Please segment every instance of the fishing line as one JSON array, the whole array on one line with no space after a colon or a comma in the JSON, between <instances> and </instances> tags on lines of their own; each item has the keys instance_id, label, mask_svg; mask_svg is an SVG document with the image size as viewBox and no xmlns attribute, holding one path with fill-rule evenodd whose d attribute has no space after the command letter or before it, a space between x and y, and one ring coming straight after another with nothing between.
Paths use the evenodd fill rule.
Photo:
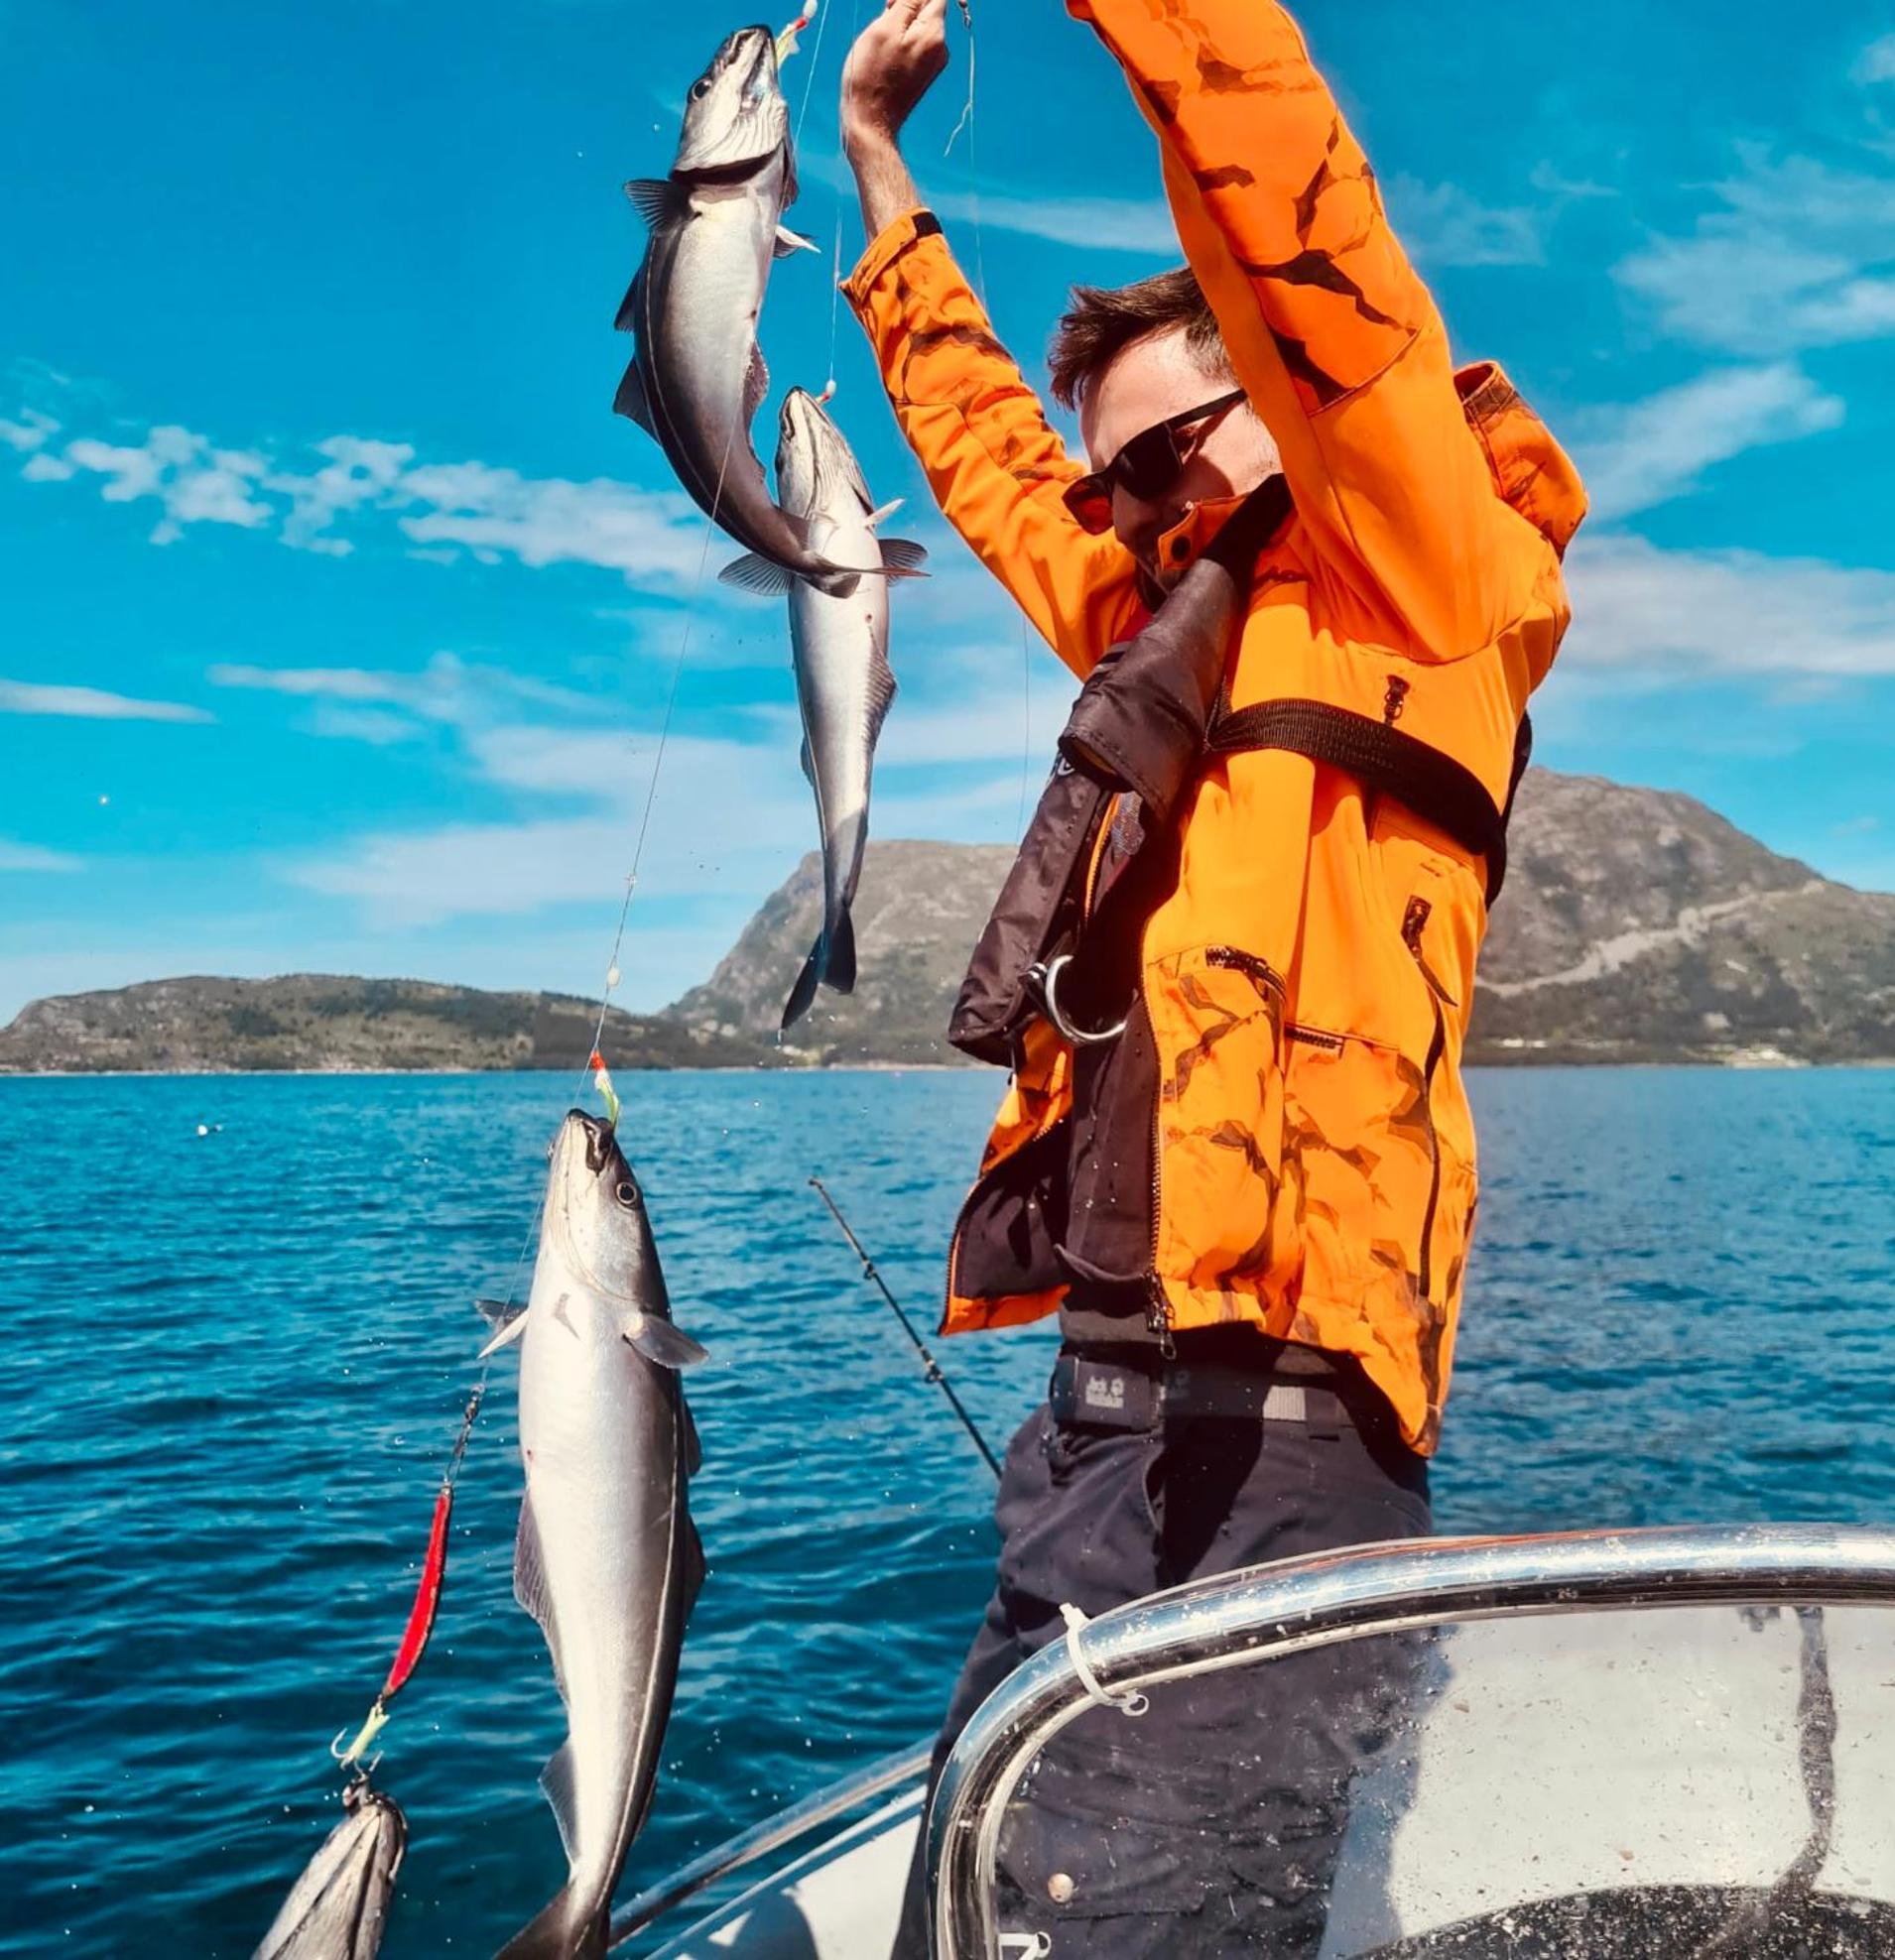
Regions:
<instances>
[{"instance_id":1,"label":"fishing line","mask_svg":"<svg viewBox=\"0 0 1895 1960\"><path fill-rule=\"evenodd\" d=\"M948 139L944 155L950 158L955 144L964 130L969 134L970 171L973 167L973 151L971 129L975 107L976 67L976 52L974 27L969 0L958 0L958 6L968 40L968 83L965 103L958 120Z\"/></svg>"},{"instance_id":2,"label":"fishing line","mask_svg":"<svg viewBox=\"0 0 1895 1960\"><path fill-rule=\"evenodd\" d=\"M1000 1463L922 1337L888 1286L821 1177L812 1174L808 1180L829 1211L842 1234L861 1263L864 1278L875 1286L900 1323L924 1364L924 1379L941 1389L961 1424L997 1479L1002 1475Z\"/></svg>"},{"instance_id":3,"label":"fishing line","mask_svg":"<svg viewBox=\"0 0 1895 1960\"><path fill-rule=\"evenodd\" d=\"M716 534L716 516L738 428L734 420L727 436L711 504L706 516L698 561L688 596L685 626L673 665L666 706L614 936L587 1068L602 1071L602 1042L612 995L621 978L619 963L679 695L684 668L695 626L695 608L702 591L709 551Z\"/></svg>"},{"instance_id":4,"label":"fishing line","mask_svg":"<svg viewBox=\"0 0 1895 1960\"><path fill-rule=\"evenodd\" d=\"M820 69L821 52L829 8L821 4L821 0L807 0L804 9L798 20L784 31L785 37L796 34L807 28L813 17L817 24L817 36L812 52L809 69L795 130L795 143L798 150L802 147L804 125L807 119Z\"/></svg>"},{"instance_id":5,"label":"fishing line","mask_svg":"<svg viewBox=\"0 0 1895 1960\"><path fill-rule=\"evenodd\" d=\"M824 401L832 399L836 386L835 368L839 326L839 307L843 280L842 243L847 192L838 188L835 197L834 231L832 255L829 330ZM850 33L850 48L859 36L861 0L853 0ZM846 95L838 112L838 150L840 146L840 127L841 111L846 108ZM844 56L843 79L847 80L847 56Z\"/></svg>"}]
</instances>

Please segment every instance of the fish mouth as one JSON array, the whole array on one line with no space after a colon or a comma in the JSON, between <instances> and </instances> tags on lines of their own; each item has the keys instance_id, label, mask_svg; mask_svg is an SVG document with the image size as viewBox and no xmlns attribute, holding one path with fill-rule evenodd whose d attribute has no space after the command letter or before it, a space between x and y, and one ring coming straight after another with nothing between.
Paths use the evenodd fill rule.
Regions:
<instances>
[{"instance_id":1,"label":"fish mouth","mask_svg":"<svg viewBox=\"0 0 1895 1960\"><path fill-rule=\"evenodd\" d=\"M628 1185L642 1211L643 1195L618 1144L613 1125L576 1108L568 1112L555 1146L553 1172L558 1200L547 1208L547 1227L557 1233L564 1260L591 1290L608 1299L635 1303L637 1296L607 1285L581 1254L573 1226L574 1205L582 1201L581 1188L591 1191L594 1203L618 1210L617 1189Z\"/></svg>"},{"instance_id":2,"label":"fish mouth","mask_svg":"<svg viewBox=\"0 0 1895 1960\"><path fill-rule=\"evenodd\" d=\"M744 78L752 86L763 79L776 83L779 67L775 35L769 28L759 25L736 31L729 38L719 58L719 67L733 67L746 61Z\"/></svg>"}]
</instances>

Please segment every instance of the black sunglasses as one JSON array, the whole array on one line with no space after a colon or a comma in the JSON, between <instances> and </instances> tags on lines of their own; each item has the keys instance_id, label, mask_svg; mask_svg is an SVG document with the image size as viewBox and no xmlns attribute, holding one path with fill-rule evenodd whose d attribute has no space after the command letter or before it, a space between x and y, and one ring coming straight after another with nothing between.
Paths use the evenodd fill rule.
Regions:
<instances>
[{"instance_id":1,"label":"black sunglasses","mask_svg":"<svg viewBox=\"0 0 1895 1960\"><path fill-rule=\"evenodd\" d=\"M1112 528L1112 506L1115 487L1145 502L1157 499L1177 480L1208 429L1208 425L1247 398L1241 388L1152 426L1128 440L1102 469L1077 479L1064 491L1064 501L1074 517L1089 534L1100 535Z\"/></svg>"}]
</instances>

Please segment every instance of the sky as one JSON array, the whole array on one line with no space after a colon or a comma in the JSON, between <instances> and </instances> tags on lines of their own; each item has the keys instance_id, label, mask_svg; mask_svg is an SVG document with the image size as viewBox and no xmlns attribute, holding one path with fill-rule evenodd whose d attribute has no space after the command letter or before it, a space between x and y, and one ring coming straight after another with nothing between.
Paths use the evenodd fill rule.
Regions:
<instances>
[{"instance_id":1,"label":"sky","mask_svg":"<svg viewBox=\"0 0 1895 1960\"><path fill-rule=\"evenodd\" d=\"M358 972L597 994L649 800L619 999L653 1008L698 981L818 836L798 752L785 609L716 586L728 548L678 493L653 442L609 407L629 347L611 325L644 236L619 184L669 168L683 93L737 16L619 0L313 0L291 10L222 0L0 0L0 1021L32 998L184 973ZM1305 20L1463 357L1498 357L1586 470L1595 512L1569 560L1577 623L1535 713L1543 762L1697 796L1772 845L1851 884L1895 890L1895 12L1850 0L1790 15L1760 0L1550 9L1468 0L1449 9L1364 0ZM864 242L838 165L834 97L854 0L831 0L785 80L802 125L804 195L791 220L825 246L776 269L762 334L777 386L756 432L766 458L782 389L826 380L876 496L911 500L895 525L934 550L936 576L896 593L897 698L876 772L875 834L1006 842L1017 835L1070 688L943 525L897 434L858 328L831 303L838 218L845 271ZM918 176L1032 376L1070 284L1125 282L1176 261L1150 138L1104 54L1054 0L974 0L980 65L972 130L944 155L966 88L965 41L909 141Z\"/></svg>"}]
</instances>

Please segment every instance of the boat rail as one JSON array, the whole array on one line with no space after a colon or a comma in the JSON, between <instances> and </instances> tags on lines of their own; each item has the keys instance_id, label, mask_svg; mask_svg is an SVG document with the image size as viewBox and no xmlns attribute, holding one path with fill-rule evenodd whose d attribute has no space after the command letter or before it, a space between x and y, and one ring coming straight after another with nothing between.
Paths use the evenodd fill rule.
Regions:
<instances>
[{"instance_id":1,"label":"boat rail","mask_svg":"<svg viewBox=\"0 0 1895 1960\"><path fill-rule=\"evenodd\" d=\"M722 1843L634 1898L612 1918L607 1950L618 1950L670 1910L735 1872L775 1852L891 1789L919 1780L927 1771L931 1752L928 1744L889 1755L816 1793L799 1804Z\"/></svg>"},{"instance_id":2,"label":"boat rail","mask_svg":"<svg viewBox=\"0 0 1895 1960\"><path fill-rule=\"evenodd\" d=\"M1360 1548L1259 1567L1157 1595L1102 1616L1033 1657L996 1690L965 1729L946 1768L929 1819L929 1858L938 1960L997 1955L1002 1949L994 1908L997 1850L1008 1798L1050 1738L1100 1700L1126 1701L1164 1683L1360 1638L1484 1619L1707 1605L1754 1606L1895 1604L1895 1531L1865 1528L1774 1526L1578 1532L1542 1536L1440 1539Z\"/></svg>"}]
</instances>

